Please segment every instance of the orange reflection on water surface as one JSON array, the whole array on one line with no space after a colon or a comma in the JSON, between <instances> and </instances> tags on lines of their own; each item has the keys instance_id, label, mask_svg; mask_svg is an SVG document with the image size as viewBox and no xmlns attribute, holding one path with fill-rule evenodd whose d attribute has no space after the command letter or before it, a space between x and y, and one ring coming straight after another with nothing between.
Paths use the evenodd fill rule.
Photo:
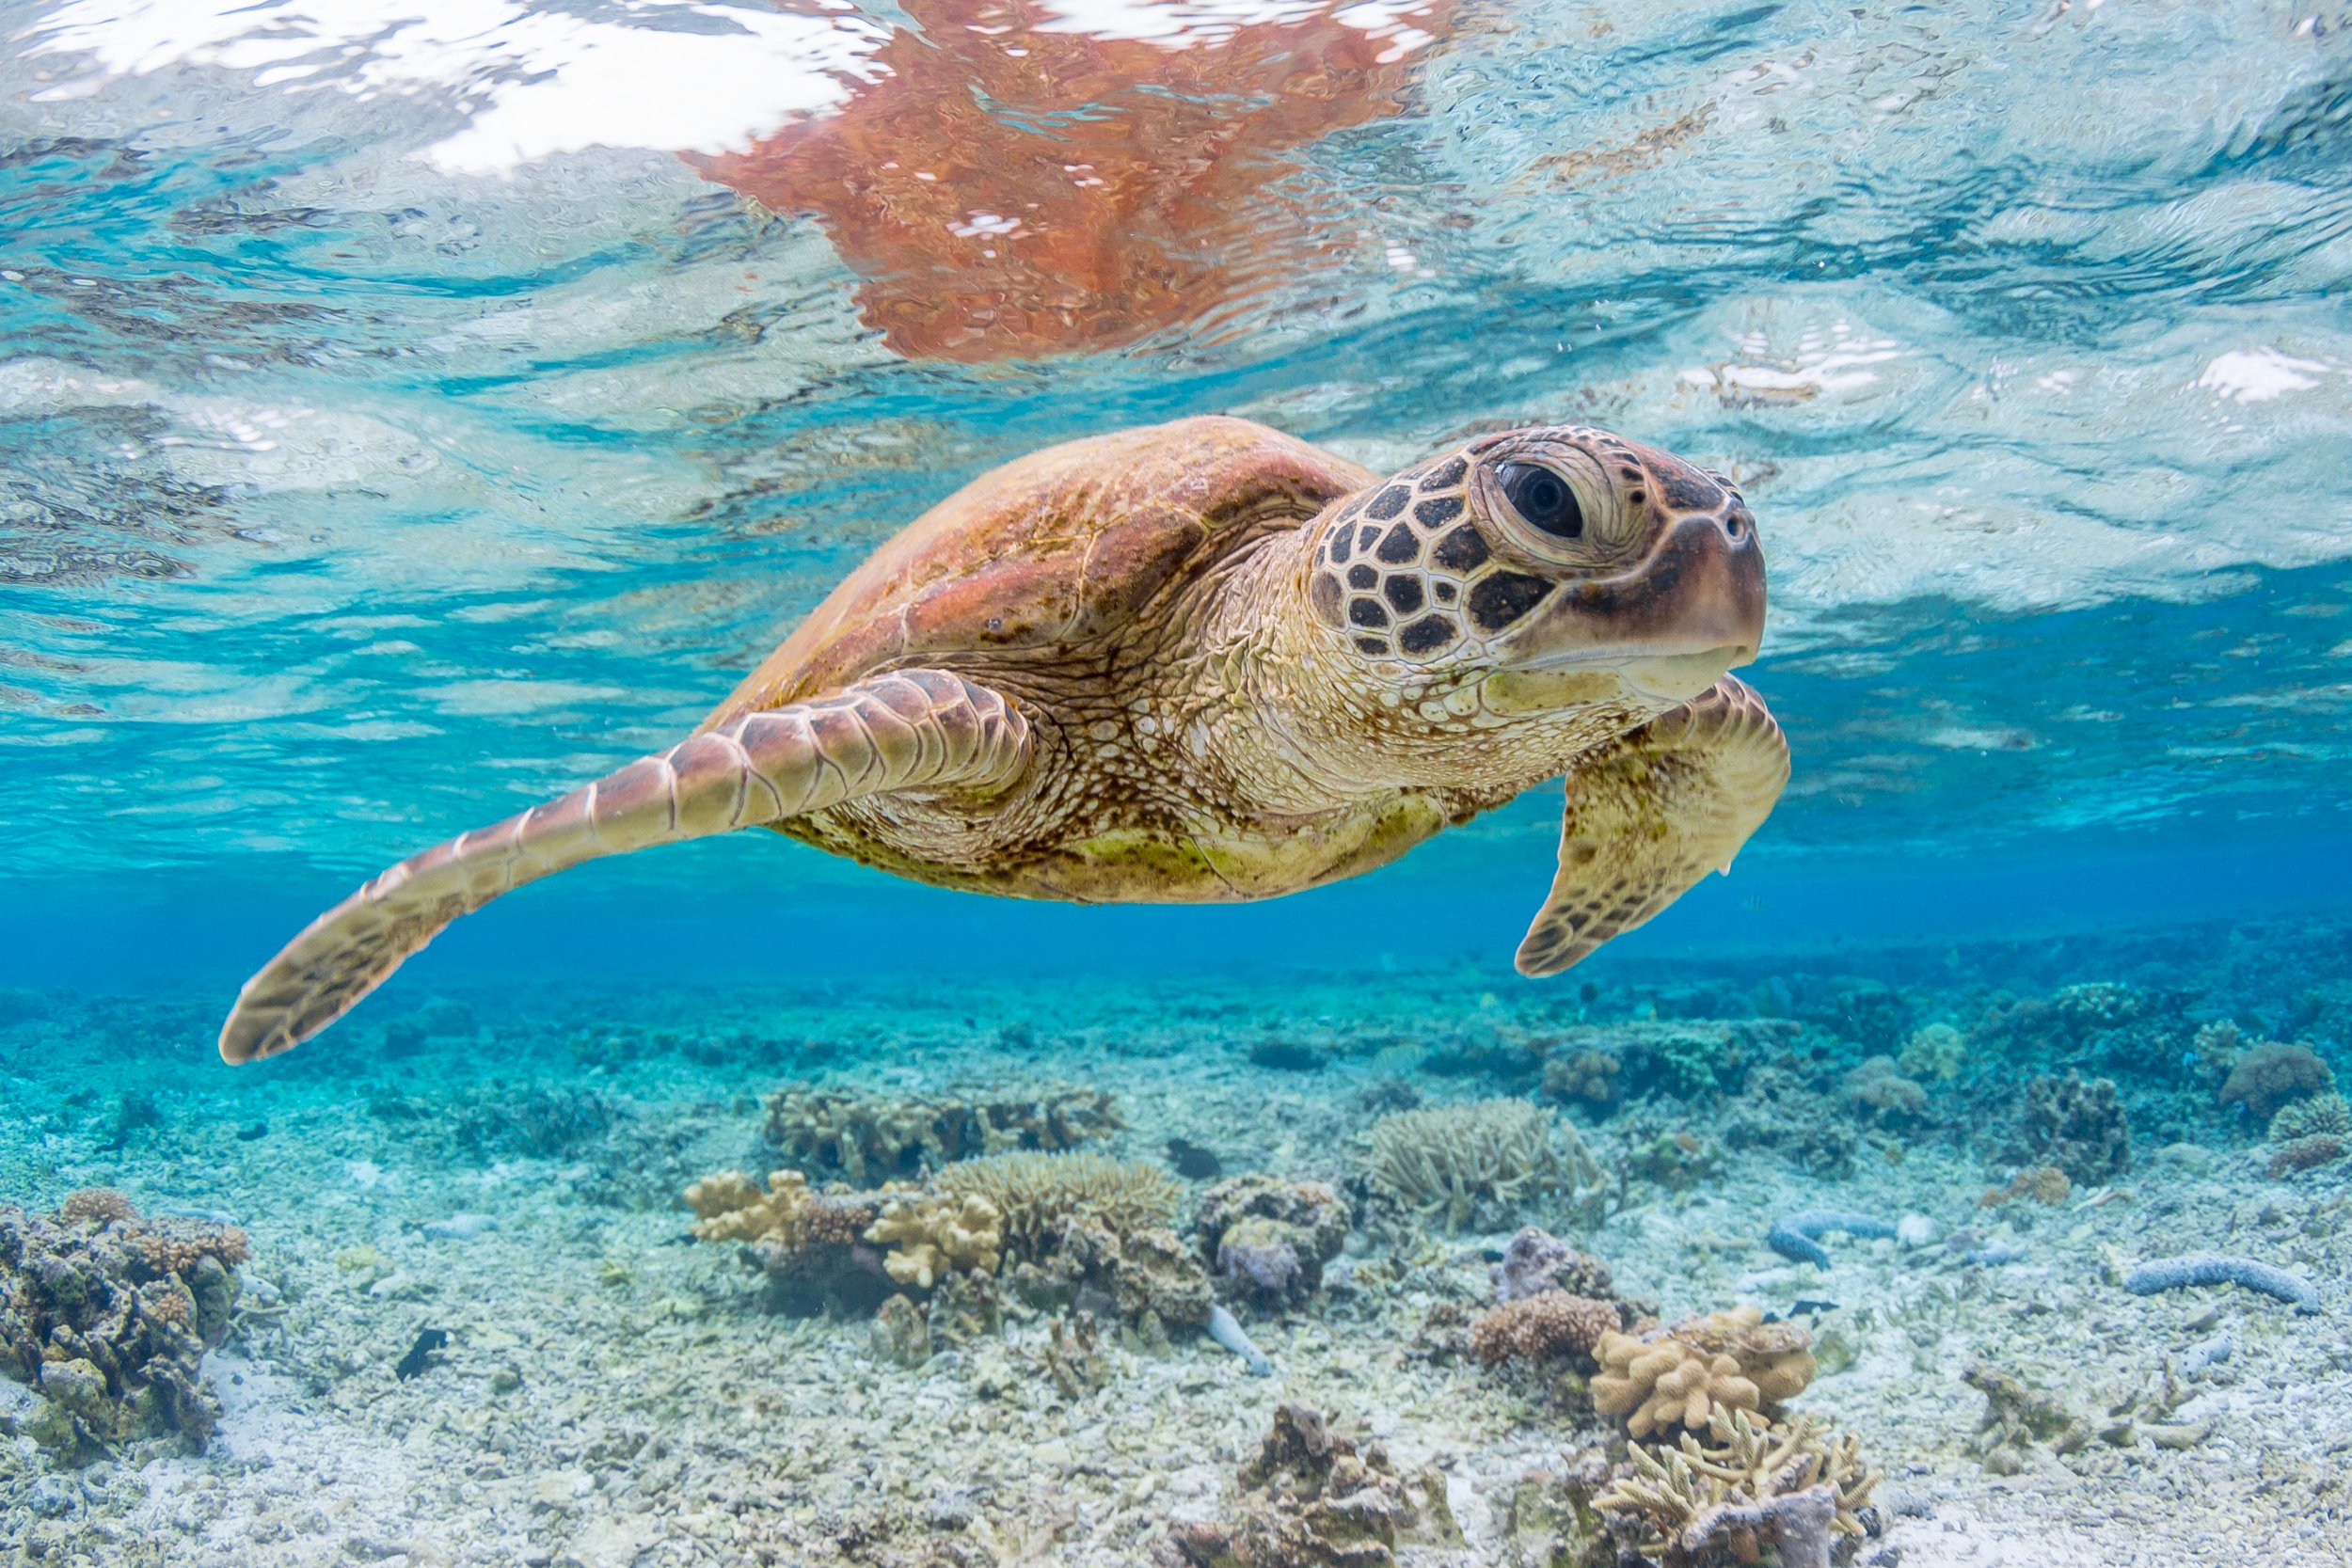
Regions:
<instances>
[{"instance_id":1,"label":"orange reflection on water surface","mask_svg":"<svg viewBox=\"0 0 2352 1568\"><path fill-rule=\"evenodd\" d=\"M1344 243L1268 186L1295 169L1281 151L1396 111L1411 60L1443 30L1454 0L1313 5L1294 0L914 0L874 62L886 72L855 84L839 112L790 125L740 154L694 156L703 172L776 211L815 213L861 283L861 315L905 356L976 362L1114 347L1200 315L1248 292L1253 278L1292 274Z\"/></svg>"}]
</instances>

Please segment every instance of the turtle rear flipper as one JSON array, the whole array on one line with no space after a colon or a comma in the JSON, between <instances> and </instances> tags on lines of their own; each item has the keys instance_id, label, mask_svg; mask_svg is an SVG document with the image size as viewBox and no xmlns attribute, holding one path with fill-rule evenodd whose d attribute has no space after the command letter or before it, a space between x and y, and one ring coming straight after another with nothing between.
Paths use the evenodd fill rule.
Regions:
<instances>
[{"instance_id":1,"label":"turtle rear flipper","mask_svg":"<svg viewBox=\"0 0 2352 1568\"><path fill-rule=\"evenodd\" d=\"M1790 773L1786 739L1758 695L1738 679L1726 675L1700 696L1631 732L1594 756L1581 760L1569 773L1557 873L1547 899L1516 953L1516 966L1524 975L1542 976L1565 971L1612 938L1648 921L1712 869L1727 872L1734 855L1772 811Z\"/></svg>"},{"instance_id":2,"label":"turtle rear flipper","mask_svg":"<svg viewBox=\"0 0 2352 1568\"><path fill-rule=\"evenodd\" d=\"M519 885L595 858L806 815L856 799L899 790L1001 787L1018 780L1030 755L1028 724L1001 694L945 672L912 669L866 679L827 697L746 715L493 826L461 834L383 872L310 925L243 987L218 1040L223 1059L235 1064L280 1053L314 1035L354 1006L452 921Z\"/></svg>"}]
</instances>

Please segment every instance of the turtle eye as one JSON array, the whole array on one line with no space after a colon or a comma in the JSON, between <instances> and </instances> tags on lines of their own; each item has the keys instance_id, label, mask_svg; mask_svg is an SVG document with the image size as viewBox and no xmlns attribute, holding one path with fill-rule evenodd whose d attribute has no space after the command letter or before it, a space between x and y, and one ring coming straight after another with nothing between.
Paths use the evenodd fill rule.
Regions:
<instances>
[{"instance_id":1,"label":"turtle eye","mask_svg":"<svg viewBox=\"0 0 2352 1568\"><path fill-rule=\"evenodd\" d=\"M1584 531L1584 516L1567 479L1549 467L1534 463L1507 462L1497 466L1496 481L1504 497L1526 523L1544 533L1562 539L1578 539Z\"/></svg>"}]
</instances>

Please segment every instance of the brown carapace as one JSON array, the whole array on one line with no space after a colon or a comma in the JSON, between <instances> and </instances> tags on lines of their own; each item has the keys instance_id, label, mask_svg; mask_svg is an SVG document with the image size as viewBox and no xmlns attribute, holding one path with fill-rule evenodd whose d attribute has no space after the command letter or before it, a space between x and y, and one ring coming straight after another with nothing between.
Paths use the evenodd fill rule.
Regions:
<instances>
[{"instance_id":1,"label":"brown carapace","mask_svg":"<svg viewBox=\"0 0 2352 1568\"><path fill-rule=\"evenodd\" d=\"M1552 974L1654 914L1736 852L1772 810L1789 771L1782 735L1756 693L1726 673L1756 655L1764 615L1763 562L1752 515L1734 485L1663 452L1584 426L1543 427L1479 437L1386 480L1337 456L1239 418L1204 417L1060 445L1008 464L944 500L869 557L687 740L559 799L394 865L316 920L246 985L220 1037L232 1063L286 1051L337 1019L450 922L513 887L595 857L759 825L923 882L1008 895L1089 901L1220 901L1268 897L1355 875L1551 777L1567 783L1557 877L1517 957L1524 974Z\"/></svg>"}]
</instances>

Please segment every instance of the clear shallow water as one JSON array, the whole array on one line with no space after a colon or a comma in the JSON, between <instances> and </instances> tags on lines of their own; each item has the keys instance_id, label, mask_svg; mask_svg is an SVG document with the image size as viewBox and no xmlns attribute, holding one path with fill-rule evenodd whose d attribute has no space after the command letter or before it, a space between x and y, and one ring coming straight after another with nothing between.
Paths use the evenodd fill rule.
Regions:
<instances>
[{"instance_id":1,"label":"clear shallow water","mask_svg":"<svg viewBox=\"0 0 2352 1568\"><path fill-rule=\"evenodd\" d=\"M1397 1243L1375 1235L1362 1151L1384 1111L1496 1093L1558 1106L1614 1174L1621 1205L1597 1227L1542 1212L1667 1315L1836 1294L1819 1326L1859 1353L1806 1396L1910 1489L1897 1537L1912 1564L2205 1562L2219 1531L2267 1564L2345 1560L2341 1346L2265 1300L2124 1292L2117 1260L2227 1245L2345 1289L2344 1164L2280 1175L2262 1111L2223 1092L2242 1052L2293 1039L2352 1073L2345 929L2352 736L2352 11L2249 0L2043 0L1946 5L1041 0L1024 5L460 0L0 0L0 1206L99 1183L248 1227L262 1293L206 1364L229 1408L207 1455L151 1445L78 1470L34 1450L17 1383L0 1381L0 1524L74 1564L1145 1562L1177 1519L1226 1508L1279 1393L1373 1422L1406 1463L1448 1466L1474 1562L1540 1561L1502 1498L1602 1427L1468 1363L1432 1326L1484 1302L1502 1232ZM1738 476L1769 555L1772 618L1755 670L1795 750L1791 788L1738 865L1554 986L1518 980L1508 956L1552 868L1558 797L1540 790L1365 879L1246 909L1072 909L915 889L761 833L596 863L469 917L320 1045L236 1075L211 1054L221 1008L255 963L361 875L675 739L876 544L974 474L1059 438L1215 409L1253 416L1388 471L1480 428L1589 419ZM1253 1322L1281 1381L1248 1379L1200 1340L1125 1345L1106 1388L1067 1397L1040 1370L1044 1320L1016 1312L999 1345L898 1367L856 1317L783 1322L722 1249L682 1245L679 1189L725 1165L768 1169L758 1097L810 1081L889 1096L1052 1077L1102 1087L1130 1123L1107 1147L1150 1163L1181 1137L1243 1169L1334 1180L1357 1206L1352 1284ZM2131 1438L1992 1471L1958 1368L1977 1355L2087 1411L2172 1373L2220 1324L2236 1361L2141 1419L2211 1428L2181 1449ZM1841 1243L1826 1277L1763 1246L1767 1218L1826 1202L2018 1250L2014 1271L1928 1246ZM2129 1160L2036 1129L2031 1099L2071 1071L2115 1081ZM1979 1195L2047 1159L2080 1162L2073 1208L1984 1207ZM1588 1039L1626 1057L1621 1099L1562 1096L1549 1071ZM1853 1090L1893 1053L1924 1080L1909 1120ZM423 1326L455 1336L428 1376L392 1370ZM1966 1047L1958 1066L1902 1054L1938 1022Z\"/></svg>"},{"instance_id":2,"label":"clear shallow water","mask_svg":"<svg viewBox=\"0 0 2352 1568\"><path fill-rule=\"evenodd\" d=\"M398 8L19 5L1 74L1 530L11 882L26 891L190 872L225 890L326 889L461 825L544 795L676 735L861 554L952 485L1013 454L1079 432L1220 407L1267 420L1384 468L1482 423L1592 417L1739 473L1759 509L1774 618L1758 672L1798 746L1797 782L1749 863L1848 867L1859 857L2040 857L2084 830L2143 847L2342 840L2347 516L2340 460L2352 431L2342 30L2295 6L1999 6L1040 7L1005 33L947 13L696 8ZM861 878L815 855L699 859L696 879L821 899ZM1498 873L1548 860L1549 812L1529 807L1477 831ZM612 887L667 885L678 868L655 856L582 874ZM772 216L706 174L821 208ZM811 197L804 164L863 194ZM963 103L939 129L907 104Z\"/></svg>"}]
</instances>

